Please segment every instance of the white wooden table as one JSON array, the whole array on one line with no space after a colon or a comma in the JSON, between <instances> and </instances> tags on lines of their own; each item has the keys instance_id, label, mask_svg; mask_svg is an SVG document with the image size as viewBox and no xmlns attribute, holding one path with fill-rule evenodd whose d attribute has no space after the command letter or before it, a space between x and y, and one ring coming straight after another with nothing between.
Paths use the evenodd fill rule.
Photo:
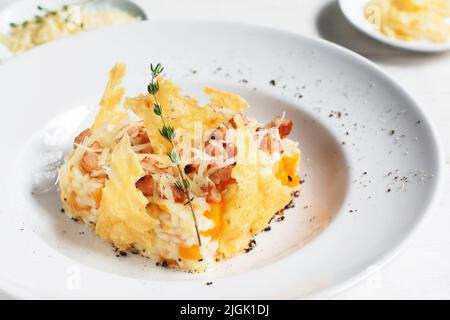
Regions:
<instances>
[{"instance_id":1,"label":"white wooden table","mask_svg":"<svg viewBox=\"0 0 450 320\"><path fill-rule=\"evenodd\" d=\"M445 148L446 164L446 179L444 185L443 196L428 222L410 244L391 264L376 272L365 281L348 290L337 295L335 299L450 299L450 75L450 53L434 55L415 54L393 49L369 39L354 29L343 17L335 0L193 0L186 1L173 0L134 0L147 10L149 18L202 18L244 22L269 26L315 37L321 37L346 47L364 56L378 64L408 90L419 102L430 115L438 129ZM8 4L14 0L0 0L0 10Z\"/></svg>"}]
</instances>

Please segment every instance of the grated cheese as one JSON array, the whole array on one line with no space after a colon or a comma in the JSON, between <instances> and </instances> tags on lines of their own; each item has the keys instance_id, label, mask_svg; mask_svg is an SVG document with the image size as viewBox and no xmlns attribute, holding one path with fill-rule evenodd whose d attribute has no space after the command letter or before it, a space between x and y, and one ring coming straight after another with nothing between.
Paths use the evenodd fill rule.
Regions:
<instances>
[{"instance_id":1,"label":"grated cheese","mask_svg":"<svg viewBox=\"0 0 450 320\"><path fill-rule=\"evenodd\" d=\"M368 21L374 25L376 29L388 36L407 41L422 40L426 40L437 43L450 41L450 25L449 21L450 15L450 0L370 0L365 8L365 14Z\"/></svg>"},{"instance_id":2,"label":"grated cheese","mask_svg":"<svg viewBox=\"0 0 450 320\"><path fill-rule=\"evenodd\" d=\"M39 9L45 15L36 16L34 19L21 22L20 24L12 22L9 34L0 34L0 43L2 43L14 54L20 53L31 49L35 47L66 36L72 35L89 30L96 29L110 25L116 25L138 21L142 18L132 16L125 12L116 8L103 8L96 10L79 5L64 6L58 10Z\"/></svg>"}]
</instances>

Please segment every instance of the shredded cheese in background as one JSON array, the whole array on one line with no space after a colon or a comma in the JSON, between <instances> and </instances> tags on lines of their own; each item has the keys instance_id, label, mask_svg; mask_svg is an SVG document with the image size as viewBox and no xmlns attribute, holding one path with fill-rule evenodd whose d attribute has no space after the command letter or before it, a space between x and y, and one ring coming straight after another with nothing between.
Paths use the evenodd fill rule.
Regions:
<instances>
[{"instance_id":1,"label":"shredded cheese in background","mask_svg":"<svg viewBox=\"0 0 450 320\"><path fill-rule=\"evenodd\" d=\"M141 20L141 17L135 17L123 11L116 8L107 8L107 7L96 9L75 5L71 6L66 5L58 10L50 10L38 7L40 15L36 15L33 19L24 21L19 23L11 22L11 29L8 35L0 33L0 43L4 44L12 53L16 54L26 51L35 47L66 36L72 35L89 30L96 29L110 25L124 24Z\"/></svg>"},{"instance_id":2,"label":"shredded cheese in background","mask_svg":"<svg viewBox=\"0 0 450 320\"><path fill-rule=\"evenodd\" d=\"M450 41L450 0L370 0L365 8L365 13L367 20L375 26L375 28L387 36L407 41L427 40L432 42L439 43Z\"/></svg>"}]
</instances>

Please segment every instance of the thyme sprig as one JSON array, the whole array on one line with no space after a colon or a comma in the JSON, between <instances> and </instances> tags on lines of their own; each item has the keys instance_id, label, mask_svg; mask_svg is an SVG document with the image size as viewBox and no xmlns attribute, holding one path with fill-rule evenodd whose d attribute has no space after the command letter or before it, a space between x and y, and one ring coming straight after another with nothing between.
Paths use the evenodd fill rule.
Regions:
<instances>
[{"instance_id":1,"label":"thyme sprig","mask_svg":"<svg viewBox=\"0 0 450 320\"><path fill-rule=\"evenodd\" d=\"M150 65L151 73L151 80L147 88L149 94L153 96L154 101L153 112L161 118L163 125L159 131L162 137L169 141L173 149L167 154L172 163L176 165L179 175L179 179L175 182L174 186L186 195L191 212L195 227L199 247L202 245L196 216L192 203L189 180L184 173L180 165L180 155L174 143L175 135L174 127L168 124L167 123L163 113L163 109L156 95L159 90L159 83L157 79L159 75L163 72L164 68L159 62L156 66Z\"/></svg>"},{"instance_id":2,"label":"thyme sprig","mask_svg":"<svg viewBox=\"0 0 450 320\"><path fill-rule=\"evenodd\" d=\"M14 29L20 26L25 29L30 23L34 23L39 24L43 23L46 18L50 17L54 17L59 15L60 11L64 12L68 12L70 7L69 5L64 5L58 10L51 10L40 5L38 5L36 9L42 13L40 15L36 15L35 14L34 19L28 20L24 20L21 24L13 22L9 24L12 29ZM79 25L71 20L72 15L68 13L68 16L64 19L64 23L71 23L80 28L80 29L84 29L84 24L82 21Z\"/></svg>"}]
</instances>

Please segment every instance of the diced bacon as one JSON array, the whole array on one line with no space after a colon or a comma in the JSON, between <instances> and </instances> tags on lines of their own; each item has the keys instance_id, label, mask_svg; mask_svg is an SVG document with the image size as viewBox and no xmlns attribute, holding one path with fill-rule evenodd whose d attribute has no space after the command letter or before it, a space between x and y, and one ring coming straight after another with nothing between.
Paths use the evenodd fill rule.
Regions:
<instances>
[{"instance_id":1,"label":"diced bacon","mask_svg":"<svg viewBox=\"0 0 450 320\"><path fill-rule=\"evenodd\" d=\"M281 138L283 138L287 137L290 133L292 129L293 123L292 121L288 119L284 119L280 116L276 116L270 123L266 125L266 128L276 128L278 127L279 134Z\"/></svg>"},{"instance_id":2,"label":"diced bacon","mask_svg":"<svg viewBox=\"0 0 450 320\"><path fill-rule=\"evenodd\" d=\"M173 187L172 185L172 192L175 202L179 203L183 203L187 201L186 194L184 191L179 189L179 188L174 185Z\"/></svg>"},{"instance_id":3,"label":"diced bacon","mask_svg":"<svg viewBox=\"0 0 450 320\"><path fill-rule=\"evenodd\" d=\"M127 133L130 137L132 147L133 146L141 145L150 143L150 140L147 132L144 127L140 126L141 127L133 127L129 129L128 129ZM153 151L152 147L150 146L149 146L145 148L137 151L137 153L152 153Z\"/></svg>"},{"instance_id":4,"label":"diced bacon","mask_svg":"<svg viewBox=\"0 0 450 320\"><path fill-rule=\"evenodd\" d=\"M92 135L92 130L89 128L86 129L80 133L78 135L74 140L73 148L76 149L77 147L77 146L82 144L86 138Z\"/></svg>"},{"instance_id":5,"label":"diced bacon","mask_svg":"<svg viewBox=\"0 0 450 320\"><path fill-rule=\"evenodd\" d=\"M242 121L243 125L246 126L249 122L248 118L246 117L241 113L240 113L236 115L229 120L230 125L235 129L237 129L237 126L235 118L239 116Z\"/></svg>"},{"instance_id":6,"label":"diced bacon","mask_svg":"<svg viewBox=\"0 0 450 320\"><path fill-rule=\"evenodd\" d=\"M259 146L259 149L267 152L271 154L272 154L276 152L281 152L282 148L281 144L278 138L273 135L274 134L267 133L262 139Z\"/></svg>"},{"instance_id":7,"label":"diced bacon","mask_svg":"<svg viewBox=\"0 0 450 320\"><path fill-rule=\"evenodd\" d=\"M85 152L81 160L80 165L81 167L86 173L90 174L94 172L98 171L102 169L100 165L99 164L99 157L96 153L90 152Z\"/></svg>"},{"instance_id":8,"label":"diced bacon","mask_svg":"<svg viewBox=\"0 0 450 320\"><path fill-rule=\"evenodd\" d=\"M198 165L190 164L189 164L184 167L184 173L187 175L189 175L196 172L198 169Z\"/></svg>"},{"instance_id":9,"label":"diced bacon","mask_svg":"<svg viewBox=\"0 0 450 320\"><path fill-rule=\"evenodd\" d=\"M139 179L136 183L136 188L140 190L145 196L152 196L154 191L154 187L153 178L150 173L147 175Z\"/></svg>"},{"instance_id":10,"label":"diced bacon","mask_svg":"<svg viewBox=\"0 0 450 320\"><path fill-rule=\"evenodd\" d=\"M223 160L229 159L237 155L237 149L235 145L231 142L227 143L213 143L210 141L217 141L219 142L226 141L226 129L222 127L218 127L210 136L210 140L206 142L205 147L205 153L213 157L222 156L226 159Z\"/></svg>"},{"instance_id":11,"label":"diced bacon","mask_svg":"<svg viewBox=\"0 0 450 320\"><path fill-rule=\"evenodd\" d=\"M206 194L206 201L209 203L220 203L222 199L221 197L221 193L215 187L211 186L209 186L209 187Z\"/></svg>"},{"instance_id":12,"label":"diced bacon","mask_svg":"<svg viewBox=\"0 0 450 320\"><path fill-rule=\"evenodd\" d=\"M227 182L231 179L231 175L233 167L232 165L229 165L218 170L211 174L209 177L214 184L218 185L221 183Z\"/></svg>"}]
</instances>

